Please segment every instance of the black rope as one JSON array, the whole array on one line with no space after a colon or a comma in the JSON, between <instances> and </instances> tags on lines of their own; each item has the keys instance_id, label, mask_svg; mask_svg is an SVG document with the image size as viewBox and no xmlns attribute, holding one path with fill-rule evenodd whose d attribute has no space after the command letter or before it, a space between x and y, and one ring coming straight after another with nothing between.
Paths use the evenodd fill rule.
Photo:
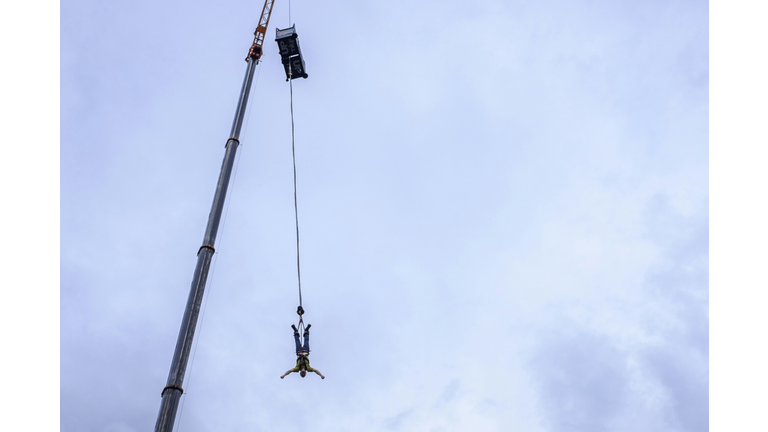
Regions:
<instances>
[{"instance_id":1,"label":"black rope","mask_svg":"<svg viewBox=\"0 0 768 432\"><path fill-rule=\"evenodd\" d=\"M294 191L294 202L295 216L296 234L297 256L297 274L299 298L299 308L297 311L300 316L300 323L302 323L301 316L303 314L301 286L300 263L300 245L299 226L297 200L297 176L295 152L295 134L294 119L293 102L292 79L292 69L289 62L288 68L289 74L290 100L291 121L292 143L293 169Z\"/></svg>"}]
</instances>

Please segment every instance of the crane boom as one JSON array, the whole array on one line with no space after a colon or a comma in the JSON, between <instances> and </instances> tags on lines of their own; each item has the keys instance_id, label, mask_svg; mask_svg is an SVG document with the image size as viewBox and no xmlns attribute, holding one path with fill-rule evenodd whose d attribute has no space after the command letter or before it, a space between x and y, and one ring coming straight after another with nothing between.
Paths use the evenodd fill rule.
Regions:
<instances>
[{"instance_id":1,"label":"crane boom","mask_svg":"<svg viewBox=\"0 0 768 432\"><path fill-rule=\"evenodd\" d=\"M240 144L239 137L245 116L247 104L255 70L262 53L261 47L263 43L274 0L266 0L259 23L254 33L255 37L247 58L247 67L230 133L225 146L225 152L202 244L197 253L197 263L193 274L193 278L166 384L161 393L161 404L154 432L172 432L180 399L182 394L184 378L211 263L215 251L214 248L237 150Z\"/></svg>"}]
</instances>

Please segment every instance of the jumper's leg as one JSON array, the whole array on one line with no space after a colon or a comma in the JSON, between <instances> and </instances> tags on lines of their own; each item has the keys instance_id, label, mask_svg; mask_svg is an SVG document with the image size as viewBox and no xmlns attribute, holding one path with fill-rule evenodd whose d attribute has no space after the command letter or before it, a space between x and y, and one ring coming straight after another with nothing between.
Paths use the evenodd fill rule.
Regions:
<instances>
[{"instance_id":1,"label":"jumper's leg","mask_svg":"<svg viewBox=\"0 0 768 432\"><path fill-rule=\"evenodd\" d=\"M309 331L307 330L305 330L303 336L304 341L303 350L307 352L307 354L310 350L309 339Z\"/></svg>"},{"instance_id":2,"label":"jumper's leg","mask_svg":"<svg viewBox=\"0 0 768 432\"><path fill-rule=\"evenodd\" d=\"M294 336L296 352L298 354L302 349L302 347L299 333L295 326L294 327Z\"/></svg>"}]
</instances>

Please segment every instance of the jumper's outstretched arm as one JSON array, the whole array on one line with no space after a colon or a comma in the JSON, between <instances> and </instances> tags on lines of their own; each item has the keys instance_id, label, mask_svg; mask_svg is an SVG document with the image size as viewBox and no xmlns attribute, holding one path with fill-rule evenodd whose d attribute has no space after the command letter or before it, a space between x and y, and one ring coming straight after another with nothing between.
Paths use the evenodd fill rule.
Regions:
<instances>
[{"instance_id":1,"label":"jumper's outstretched arm","mask_svg":"<svg viewBox=\"0 0 768 432\"><path fill-rule=\"evenodd\" d=\"M287 371L281 376L279 377L282 379L286 376L295 371L293 370L295 369L290 369Z\"/></svg>"},{"instance_id":2,"label":"jumper's outstretched arm","mask_svg":"<svg viewBox=\"0 0 768 432\"><path fill-rule=\"evenodd\" d=\"M314 372L322 378L320 379L324 379L325 378L320 371L315 368L313 368L313 372Z\"/></svg>"}]
</instances>

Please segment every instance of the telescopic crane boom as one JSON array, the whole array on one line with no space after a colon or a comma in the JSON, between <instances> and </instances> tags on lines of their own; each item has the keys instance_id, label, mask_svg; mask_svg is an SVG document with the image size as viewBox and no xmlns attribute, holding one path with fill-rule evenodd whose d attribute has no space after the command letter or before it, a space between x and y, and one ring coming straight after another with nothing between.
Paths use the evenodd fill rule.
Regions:
<instances>
[{"instance_id":1,"label":"telescopic crane boom","mask_svg":"<svg viewBox=\"0 0 768 432\"><path fill-rule=\"evenodd\" d=\"M166 385L161 392L161 405L155 427L155 432L172 432L180 399L183 392L182 386L210 267L214 251L214 247L239 142L239 137L246 111L247 104L255 69L262 54L262 47L274 0L266 0L259 23L254 34L254 41L245 60L248 63L230 134L225 146L225 152L203 241L197 253L197 262L176 345Z\"/></svg>"}]
</instances>

